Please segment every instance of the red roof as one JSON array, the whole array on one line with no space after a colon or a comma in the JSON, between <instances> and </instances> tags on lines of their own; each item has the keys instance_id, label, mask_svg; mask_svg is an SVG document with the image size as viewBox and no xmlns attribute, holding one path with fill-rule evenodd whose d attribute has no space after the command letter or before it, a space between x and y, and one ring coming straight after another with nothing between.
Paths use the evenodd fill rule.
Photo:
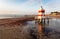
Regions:
<instances>
[{"instance_id":1,"label":"red roof","mask_svg":"<svg viewBox=\"0 0 60 39\"><path fill-rule=\"evenodd\" d=\"M37 12L41 13L39 12L43 12L44 14L45 10L40 10Z\"/></svg>"}]
</instances>

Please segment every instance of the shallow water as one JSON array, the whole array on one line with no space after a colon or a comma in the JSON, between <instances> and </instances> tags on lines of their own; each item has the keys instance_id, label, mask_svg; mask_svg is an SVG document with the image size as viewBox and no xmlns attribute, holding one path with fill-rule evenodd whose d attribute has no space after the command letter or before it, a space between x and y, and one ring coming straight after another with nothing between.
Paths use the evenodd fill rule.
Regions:
<instances>
[{"instance_id":1,"label":"shallow water","mask_svg":"<svg viewBox=\"0 0 60 39\"><path fill-rule=\"evenodd\" d=\"M48 24L47 19L45 23L39 24L35 23L35 21L28 21L26 26L24 27L24 31L26 29L28 33L30 29L30 32L33 31L32 33L35 33L31 35L35 38L34 36L35 34L36 37L38 37L37 34L38 29L36 28L39 26L45 26L45 32L44 30L45 37L44 35L43 39L60 39L60 19L50 19ZM36 38L37 39L39 38L37 38Z\"/></svg>"},{"instance_id":2,"label":"shallow water","mask_svg":"<svg viewBox=\"0 0 60 39\"><path fill-rule=\"evenodd\" d=\"M4 25L0 25L0 39L39 39L37 38L44 39L60 39L60 19L50 19L48 23L46 19L46 22L44 23L38 23L40 24L36 23L34 22L36 21L27 21L25 25L24 24L22 25L18 25L19 23L13 25L13 24ZM42 35L37 32L41 30L38 30L42 27L40 26L44 27L44 33L43 31L44 36L42 36L42 38L37 35Z\"/></svg>"}]
</instances>

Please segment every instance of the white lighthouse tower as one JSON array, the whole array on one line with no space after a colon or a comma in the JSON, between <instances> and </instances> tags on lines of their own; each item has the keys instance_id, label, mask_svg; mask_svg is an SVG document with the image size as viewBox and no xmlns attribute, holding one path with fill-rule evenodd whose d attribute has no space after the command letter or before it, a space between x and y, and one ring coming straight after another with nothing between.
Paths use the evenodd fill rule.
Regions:
<instances>
[{"instance_id":1,"label":"white lighthouse tower","mask_svg":"<svg viewBox=\"0 0 60 39\"><path fill-rule=\"evenodd\" d=\"M37 18L38 22L42 22L43 18L45 15L45 11L42 6L41 6L39 10L38 9L38 14Z\"/></svg>"}]
</instances>

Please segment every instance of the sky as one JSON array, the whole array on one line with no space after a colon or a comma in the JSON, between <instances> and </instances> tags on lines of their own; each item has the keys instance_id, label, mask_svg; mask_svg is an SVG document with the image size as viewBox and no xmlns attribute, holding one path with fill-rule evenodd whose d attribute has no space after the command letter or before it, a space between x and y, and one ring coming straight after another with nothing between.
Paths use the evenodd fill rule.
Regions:
<instances>
[{"instance_id":1,"label":"sky","mask_svg":"<svg viewBox=\"0 0 60 39\"><path fill-rule=\"evenodd\" d=\"M46 12L45 13L49 14L50 12L55 11L60 11L60 0L0 0L0 14L37 14L40 7L42 5Z\"/></svg>"}]
</instances>

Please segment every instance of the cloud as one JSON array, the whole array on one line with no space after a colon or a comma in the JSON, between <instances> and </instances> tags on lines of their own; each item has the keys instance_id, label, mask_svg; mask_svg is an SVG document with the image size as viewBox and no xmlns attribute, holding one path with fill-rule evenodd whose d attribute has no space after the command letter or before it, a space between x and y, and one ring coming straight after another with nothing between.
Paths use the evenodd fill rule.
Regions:
<instances>
[{"instance_id":1,"label":"cloud","mask_svg":"<svg viewBox=\"0 0 60 39\"><path fill-rule=\"evenodd\" d=\"M52 11L60 11L60 0L0 0L0 10L13 11L19 11L26 12L28 14L27 12L32 12L37 13L37 12L41 5L43 6L43 7L46 11L46 13L48 13Z\"/></svg>"},{"instance_id":2,"label":"cloud","mask_svg":"<svg viewBox=\"0 0 60 39\"><path fill-rule=\"evenodd\" d=\"M45 0L43 4L42 2L44 9L45 7L45 9L47 13L54 11L60 11L60 0L51 0L49 1Z\"/></svg>"},{"instance_id":3,"label":"cloud","mask_svg":"<svg viewBox=\"0 0 60 39\"><path fill-rule=\"evenodd\" d=\"M29 9L29 8L34 6L34 7L40 4L39 3L40 1L39 0L27 0L27 1L24 1L25 0L21 1L21 0L3 0L4 1L0 0L0 8L5 8L8 9L9 8L9 9L17 8L18 9L18 8L23 8L23 9L26 8ZM17 2L16 2L17 1ZM20 1L20 2L19 1ZM19 3L18 2L19 2Z\"/></svg>"},{"instance_id":4,"label":"cloud","mask_svg":"<svg viewBox=\"0 0 60 39\"><path fill-rule=\"evenodd\" d=\"M40 8L40 4L41 0L0 0L0 10L13 11L19 11L26 12L28 14L27 12L32 12L36 13L38 9L39 6Z\"/></svg>"}]
</instances>

